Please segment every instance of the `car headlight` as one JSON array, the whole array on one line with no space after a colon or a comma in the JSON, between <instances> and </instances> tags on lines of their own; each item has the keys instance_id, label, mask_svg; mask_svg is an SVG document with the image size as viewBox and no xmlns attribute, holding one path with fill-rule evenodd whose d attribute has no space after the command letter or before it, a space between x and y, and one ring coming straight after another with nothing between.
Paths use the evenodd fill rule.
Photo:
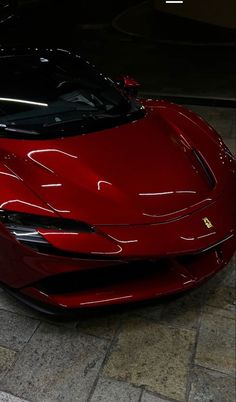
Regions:
<instances>
[{"instance_id":1,"label":"car headlight","mask_svg":"<svg viewBox=\"0 0 236 402\"><path fill-rule=\"evenodd\" d=\"M70 232L72 231L77 233L82 232L93 232L94 230L91 226L83 222L76 221L69 219L54 218L21 213L10 212L6 211L0 210L0 221L9 231L15 238L18 241L32 248L40 250L40 246L49 245L48 241L40 234L40 229L44 229L56 231Z\"/></svg>"}]
</instances>

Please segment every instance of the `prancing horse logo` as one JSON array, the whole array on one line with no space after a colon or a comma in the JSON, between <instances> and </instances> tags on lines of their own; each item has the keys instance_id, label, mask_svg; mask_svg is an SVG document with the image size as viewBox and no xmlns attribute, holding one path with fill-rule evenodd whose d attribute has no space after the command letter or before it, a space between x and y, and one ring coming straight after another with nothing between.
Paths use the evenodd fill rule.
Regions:
<instances>
[{"instance_id":1,"label":"prancing horse logo","mask_svg":"<svg viewBox=\"0 0 236 402\"><path fill-rule=\"evenodd\" d=\"M203 220L204 223L207 227L209 229L214 227L210 220L206 217L204 217Z\"/></svg>"}]
</instances>

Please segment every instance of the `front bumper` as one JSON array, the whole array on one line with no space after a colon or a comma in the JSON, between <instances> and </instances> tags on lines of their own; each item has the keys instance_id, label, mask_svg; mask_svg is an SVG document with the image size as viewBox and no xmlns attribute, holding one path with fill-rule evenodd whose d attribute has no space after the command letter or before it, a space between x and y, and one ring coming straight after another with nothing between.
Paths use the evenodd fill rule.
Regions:
<instances>
[{"instance_id":1,"label":"front bumper","mask_svg":"<svg viewBox=\"0 0 236 402\"><path fill-rule=\"evenodd\" d=\"M104 254L104 246L103 242L101 252L94 254L84 254L84 258L73 254L73 250L81 250L82 243L77 235L75 241L68 242L70 257L41 254L27 248L18 243L5 232L1 234L0 243L1 248L0 257L0 283L4 284L11 293L36 308L45 312L63 312L71 310L132 302L155 298L180 292L194 287L213 275L228 263L236 250L236 215L235 174L230 184L217 200L193 213L166 223L160 224L129 226L108 226L98 228L108 236L103 239L109 239L108 249ZM202 222L206 216L213 224L213 228L209 230ZM85 239L85 246L89 249L91 245L90 239ZM114 246L119 247L120 253L114 253ZM60 245L51 243L60 250Z\"/></svg>"},{"instance_id":2,"label":"front bumper","mask_svg":"<svg viewBox=\"0 0 236 402\"><path fill-rule=\"evenodd\" d=\"M212 276L226 265L230 260L236 248L236 239L233 235L228 238L223 239L221 243L201 252L180 257L150 261L134 261L104 268L81 271L77 271L49 277L36 283L32 286L26 287L16 291L10 290L13 295L23 299L27 303L41 311L53 314L63 313L69 310L73 311L79 308L84 308L104 306L140 301L155 298L180 292L194 287Z\"/></svg>"}]
</instances>

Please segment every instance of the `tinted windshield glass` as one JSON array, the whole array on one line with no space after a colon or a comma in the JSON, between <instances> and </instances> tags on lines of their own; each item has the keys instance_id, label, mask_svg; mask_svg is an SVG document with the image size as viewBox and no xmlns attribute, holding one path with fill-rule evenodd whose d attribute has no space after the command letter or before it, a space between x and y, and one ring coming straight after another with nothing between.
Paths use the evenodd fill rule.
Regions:
<instances>
[{"instance_id":1,"label":"tinted windshield glass","mask_svg":"<svg viewBox=\"0 0 236 402\"><path fill-rule=\"evenodd\" d=\"M35 135L44 132L59 132L67 128L76 128L81 131L86 130L84 124L94 130L101 125L101 120L106 121L106 126L116 125L119 119L121 124L124 118L140 111L140 107L135 102L128 99L116 88L111 80L97 73L94 68L77 56L60 51L55 52L48 52L19 56L0 57L0 127L6 131L15 132L15 135L24 131Z\"/></svg>"}]
</instances>

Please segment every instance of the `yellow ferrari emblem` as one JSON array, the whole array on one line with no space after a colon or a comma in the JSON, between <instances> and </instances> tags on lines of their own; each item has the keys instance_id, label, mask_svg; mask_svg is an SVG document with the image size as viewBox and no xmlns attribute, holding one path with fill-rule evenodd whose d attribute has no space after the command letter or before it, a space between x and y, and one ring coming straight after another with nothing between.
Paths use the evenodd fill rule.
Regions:
<instances>
[{"instance_id":1,"label":"yellow ferrari emblem","mask_svg":"<svg viewBox=\"0 0 236 402\"><path fill-rule=\"evenodd\" d=\"M214 227L210 220L206 217L203 218L204 223L207 227L209 229Z\"/></svg>"}]
</instances>

